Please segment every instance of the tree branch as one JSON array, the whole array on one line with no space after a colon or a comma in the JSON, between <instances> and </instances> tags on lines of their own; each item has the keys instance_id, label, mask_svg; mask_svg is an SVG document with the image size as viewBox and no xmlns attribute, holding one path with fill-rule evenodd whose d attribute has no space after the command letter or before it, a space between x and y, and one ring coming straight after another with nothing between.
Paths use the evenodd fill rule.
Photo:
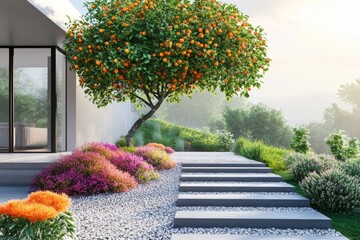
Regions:
<instances>
[{"instance_id":1,"label":"tree branch","mask_svg":"<svg viewBox=\"0 0 360 240\"><path fill-rule=\"evenodd\" d=\"M147 89L143 89L144 92L146 96L149 103L153 106L153 102L151 100L151 96L150 98L149 91Z\"/></svg>"},{"instance_id":2,"label":"tree branch","mask_svg":"<svg viewBox=\"0 0 360 240\"><path fill-rule=\"evenodd\" d=\"M147 101L143 98L133 93L130 93L131 95L139 99L143 102L148 106L151 108L155 107L154 106L152 103Z\"/></svg>"}]
</instances>

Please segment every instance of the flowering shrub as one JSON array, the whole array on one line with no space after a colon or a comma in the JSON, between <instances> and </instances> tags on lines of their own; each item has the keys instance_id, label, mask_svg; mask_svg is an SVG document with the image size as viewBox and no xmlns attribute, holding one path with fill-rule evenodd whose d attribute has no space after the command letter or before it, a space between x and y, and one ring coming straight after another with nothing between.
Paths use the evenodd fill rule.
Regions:
<instances>
[{"instance_id":1,"label":"flowering shrub","mask_svg":"<svg viewBox=\"0 0 360 240\"><path fill-rule=\"evenodd\" d=\"M138 148L131 147L127 148L123 148L124 151L130 152L142 157L146 162L152 165L155 169L159 170L168 169L172 168L176 166L176 162L170 158L169 154L168 154L163 150L150 146L146 146L142 147L136 147Z\"/></svg>"},{"instance_id":2,"label":"flowering shrub","mask_svg":"<svg viewBox=\"0 0 360 240\"><path fill-rule=\"evenodd\" d=\"M154 170L153 166L144 161L142 157L139 156L132 153L122 151L118 151L116 155L116 156L113 157L109 159L112 164L116 166L119 170L125 171L129 173L133 176L141 183L145 183L151 180L156 179L159 177L158 173Z\"/></svg>"},{"instance_id":3,"label":"flowering shrub","mask_svg":"<svg viewBox=\"0 0 360 240\"><path fill-rule=\"evenodd\" d=\"M314 172L309 174L300 184L301 188L302 188L306 195L310 197L312 205L322 210L333 212L349 212L353 210L359 203L360 197L360 188L355 178L347 175L342 171L338 169L331 169L319 174Z\"/></svg>"},{"instance_id":4,"label":"flowering shrub","mask_svg":"<svg viewBox=\"0 0 360 240\"><path fill-rule=\"evenodd\" d=\"M50 190L59 193L65 193L69 195L82 195L95 194L107 192L124 192L137 186L137 183L134 177L127 173L120 171L106 159L98 153L76 151L69 155L61 156L60 160L48 168L44 169L42 173L35 177L32 185L32 189L37 190Z\"/></svg>"},{"instance_id":5,"label":"flowering shrub","mask_svg":"<svg viewBox=\"0 0 360 240\"><path fill-rule=\"evenodd\" d=\"M120 149L114 145L106 143L101 143L94 142L86 144L79 149L84 152L94 152L99 154L104 157L108 159L114 156L115 155L115 151L117 151Z\"/></svg>"},{"instance_id":6,"label":"flowering shrub","mask_svg":"<svg viewBox=\"0 0 360 240\"><path fill-rule=\"evenodd\" d=\"M158 148L165 151L170 154L176 152L170 147L168 147L162 144L158 143L148 143L146 146Z\"/></svg>"},{"instance_id":7,"label":"flowering shrub","mask_svg":"<svg viewBox=\"0 0 360 240\"><path fill-rule=\"evenodd\" d=\"M0 239L64 239L70 237L75 237L76 228L72 214L67 210L71 203L70 199L64 194L60 195L47 191L43 192L39 192L31 193L25 200L12 200L2 205L0 203Z\"/></svg>"}]
</instances>

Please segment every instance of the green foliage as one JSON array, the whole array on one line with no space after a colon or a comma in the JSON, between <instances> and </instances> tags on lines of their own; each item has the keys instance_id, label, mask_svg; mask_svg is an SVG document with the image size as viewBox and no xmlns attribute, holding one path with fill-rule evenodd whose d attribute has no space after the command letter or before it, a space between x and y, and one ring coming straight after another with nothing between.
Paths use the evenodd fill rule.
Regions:
<instances>
[{"instance_id":1,"label":"green foliage","mask_svg":"<svg viewBox=\"0 0 360 240\"><path fill-rule=\"evenodd\" d=\"M253 27L248 21L248 17L242 13L233 5L210 0L180 1L159 0L155 2L126 0L97 0L92 2L86 2L87 13L80 19L70 21L67 25L68 30L64 46L67 53L67 59L79 75L81 85L92 99L98 106L105 106L114 100L119 101L124 101L128 99L139 104L144 104L152 106L151 98L155 98L160 101L166 98L171 102L179 100L179 96L186 94L190 95L197 89L213 91L220 89L229 97L238 94L249 96L249 87L259 87L261 83L259 79L263 77L264 72L268 70L270 59L266 58L267 50L264 31L261 27Z\"/></svg>"},{"instance_id":2,"label":"green foliage","mask_svg":"<svg viewBox=\"0 0 360 240\"><path fill-rule=\"evenodd\" d=\"M347 160L344 162L340 164L340 168L347 174L351 176L353 176L359 179L360 181L360 159L350 159L352 160Z\"/></svg>"},{"instance_id":3,"label":"green foliage","mask_svg":"<svg viewBox=\"0 0 360 240\"><path fill-rule=\"evenodd\" d=\"M319 174L314 172L309 174L300 184L305 193L310 199L312 205L322 210L332 212L351 212L358 205L360 198L360 189L358 183L355 178L347 175L342 171L335 168L336 169L331 169Z\"/></svg>"},{"instance_id":4,"label":"green foliage","mask_svg":"<svg viewBox=\"0 0 360 240\"><path fill-rule=\"evenodd\" d=\"M69 237L75 237L76 229L73 216L70 212L61 212L57 217L48 220L35 222L31 222L26 219L20 218L13 218L9 216L5 215L0 215L0 239L14 240L18 239L25 240L41 239L46 240L60 239L58 240L67 239Z\"/></svg>"},{"instance_id":5,"label":"green foliage","mask_svg":"<svg viewBox=\"0 0 360 240\"><path fill-rule=\"evenodd\" d=\"M293 131L294 133L292 138L292 142L290 146L295 152L303 153L307 153L310 151L309 136L309 131L307 128L303 127L298 127L300 128L294 128Z\"/></svg>"},{"instance_id":6,"label":"green foliage","mask_svg":"<svg viewBox=\"0 0 360 240\"><path fill-rule=\"evenodd\" d=\"M115 143L116 146L120 148L122 147L126 147L126 138L123 136L121 136Z\"/></svg>"},{"instance_id":7,"label":"green foliage","mask_svg":"<svg viewBox=\"0 0 360 240\"><path fill-rule=\"evenodd\" d=\"M222 151L232 151L234 147L235 143L235 139L234 141L233 136L230 132L226 131L218 131L217 134L219 138L219 141L221 145Z\"/></svg>"},{"instance_id":8,"label":"green foliage","mask_svg":"<svg viewBox=\"0 0 360 240\"><path fill-rule=\"evenodd\" d=\"M226 108L223 113L223 115L226 125L227 130L233 134L235 138L242 137L248 138L252 140L260 140L267 144L277 146L284 147L288 147L291 142L291 137L292 133L290 128L286 122L281 112L262 104L258 104L253 106L248 110L244 109L236 109Z\"/></svg>"},{"instance_id":9,"label":"green foliage","mask_svg":"<svg viewBox=\"0 0 360 240\"><path fill-rule=\"evenodd\" d=\"M284 156L290 153L290 151L285 149L269 146L260 141L253 142L248 140L244 138L240 138L236 141L234 150L235 154L243 156L251 159L256 160L263 162L268 166L273 169L274 172L278 172L287 170L286 165L284 161Z\"/></svg>"},{"instance_id":10,"label":"green foliage","mask_svg":"<svg viewBox=\"0 0 360 240\"><path fill-rule=\"evenodd\" d=\"M220 136L209 132L193 129L170 123L161 120L155 119L149 119L139 128L135 135L142 134L144 140L144 144L155 142L164 144L165 143L172 144L167 146L173 147L176 151L180 151L183 149L189 151L228 151L232 146L225 146L225 144L231 142L229 139L223 139L223 141L220 140ZM225 137L229 137L228 135Z\"/></svg>"},{"instance_id":11,"label":"green foliage","mask_svg":"<svg viewBox=\"0 0 360 240\"><path fill-rule=\"evenodd\" d=\"M290 165L290 169L292 176L292 178L296 181L300 182L301 181L311 173L313 172L317 173L321 173L323 171L321 162L320 161L315 155L307 155L303 158L298 159L300 160L296 160Z\"/></svg>"},{"instance_id":12,"label":"green foliage","mask_svg":"<svg viewBox=\"0 0 360 240\"><path fill-rule=\"evenodd\" d=\"M339 161L344 161L348 159L356 158L359 154L359 140L355 138L353 138L348 141L347 142L346 137L341 130L339 132L331 134L326 140L326 144L327 143L336 159L341 160Z\"/></svg>"}]
</instances>

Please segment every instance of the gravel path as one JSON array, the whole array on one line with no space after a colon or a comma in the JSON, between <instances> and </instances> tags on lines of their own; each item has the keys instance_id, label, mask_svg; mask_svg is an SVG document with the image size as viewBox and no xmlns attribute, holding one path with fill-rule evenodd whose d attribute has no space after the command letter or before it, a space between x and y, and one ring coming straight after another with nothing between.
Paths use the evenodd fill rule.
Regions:
<instances>
[{"instance_id":1,"label":"gravel path","mask_svg":"<svg viewBox=\"0 0 360 240\"><path fill-rule=\"evenodd\" d=\"M81 240L110 239L119 240L124 239L128 240L153 239L170 239L171 235L171 229L176 209L175 203L178 196L178 187L181 168L179 166L173 169L160 172L161 177L157 180L144 185L140 185L137 189L124 193L103 194L92 196L81 197L73 199L73 204L70 210L74 213L77 226L77 237Z\"/></svg>"},{"instance_id":2,"label":"gravel path","mask_svg":"<svg viewBox=\"0 0 360 240\"><path fill-rule=\"evenodd\" d=\"M214 207L181 207L177 208L175 204L178 196L178 189L180 182L181 167L179 166L173 169L160 172L160 178L145 185L140 185L137 189L124 193L103 194L92 196L73 198L73 204L70 210L74 213L77 226L77 236L79 240L169 240L174 233L196 233L219 234L260 235L297 235L314 236L318 235L333 236L340 235L337 231L330 229L321 230L317 229L309 229L305 230L293 229L274 229L226 228L184 228L172 229L174 217L177 210L196 210L208 208L214 210ZM295 211L311 211L307 208L268 208L269 211L284 211L288 210ZM219 207L215 207L219 210L227 210L231 208ZM237 210L255 210L250 208L240 208ZM260 193L256 192L256 194L280 194L278 193ZM285 195L294 193L282 193ZM210 193L213 194L224 194L222 193ZM197 194L189 192L191 194Z\"/></svg>"}]
</instances>

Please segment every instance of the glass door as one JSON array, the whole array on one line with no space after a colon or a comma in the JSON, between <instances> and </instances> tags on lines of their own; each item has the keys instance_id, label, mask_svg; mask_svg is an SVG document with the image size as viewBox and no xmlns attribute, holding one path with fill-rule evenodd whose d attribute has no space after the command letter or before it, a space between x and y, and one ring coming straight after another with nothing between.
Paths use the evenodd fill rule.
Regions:
<instances>
[{"instance_id":1,"label":"glass door","mask_svg":"<svg viewBox=\"0 0 360 240\"><path fill-rule=\"evenodd\" d=\"M51 69L51 48L14 48L13 65L13 113L14 119L13 123L14 129L14 151L19 152L29 152L33 151L40 152L51 152L51 80L52 76Z\"/></svg>"}]
</instances>

